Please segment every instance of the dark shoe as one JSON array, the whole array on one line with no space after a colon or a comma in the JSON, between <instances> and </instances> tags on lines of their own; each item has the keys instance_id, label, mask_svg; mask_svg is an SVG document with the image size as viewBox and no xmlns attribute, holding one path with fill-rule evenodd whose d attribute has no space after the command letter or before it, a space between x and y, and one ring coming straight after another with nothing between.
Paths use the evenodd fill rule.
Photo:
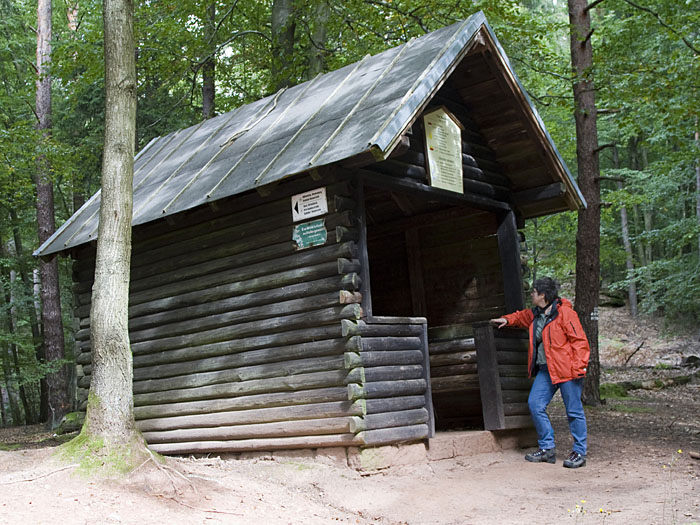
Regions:
<instances>
[{"instance_id":1,"label":"dark shoe","mask_svg":"<svg viewBox=\"0 0 700 525\"><path fill-rule=\"evenodd\" d=\"M577 468L582 467L586 465L586 457L576 452L572 451L567 459L563 461L563 466L567 468Z\"/></svg>"},{"instance_id":2,"label":"dark shoe","mask_svg":"<svg viewBox=\"0 0 700 525\"><path fill-rule=\"evenodd\" d=\"M525 460L532 462L545 462L553 464L556 462L556 449L547 449L549 450L540 449L532 453L525 454Z\"/></svg>"}]
</instances>

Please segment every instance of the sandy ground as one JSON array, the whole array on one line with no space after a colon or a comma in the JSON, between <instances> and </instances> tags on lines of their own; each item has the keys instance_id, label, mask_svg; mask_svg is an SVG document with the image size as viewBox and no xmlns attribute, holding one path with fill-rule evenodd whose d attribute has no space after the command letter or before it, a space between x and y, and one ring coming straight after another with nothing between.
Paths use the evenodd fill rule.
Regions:
<instances>
[{"instance_id":1,"label":"sandy ground","mask_svg":"<svg viewBox=\"0 0 700 525\"><path fill-rule=\"evenodd\" d=\"M570 445L563 408L559 400L549 409L557 434L560 455L556 465L525 463L522 449L410 465L372 472L359 472L341 464L303 454L263 455L244 459L198 458L173 458L165 469L148 464L121 483L87 480L52 457L56 448L29 443L42 437L37 428L0 429L0 448L18 448L0 452L0 524L221 524L324 524L328 523L425 524L556 524L560 523L623 524L700 524L700 460L691 458L689 452L700 452L700 384L697 378L689 384L657 391L639 390L630 392L632 397L609 401L604 407L587 409L589 428L588 466L575 470L562 468L562 461ZM605 373L608 378L655 378L694 372L686 368L639 367L609 368ZM637 359L675 359L690 347L680 350L665 346L654 355L651 343ZM639 341L631 341L628 350L613 349L617 357L638 347Z\"/></svg>"}]
</instances>

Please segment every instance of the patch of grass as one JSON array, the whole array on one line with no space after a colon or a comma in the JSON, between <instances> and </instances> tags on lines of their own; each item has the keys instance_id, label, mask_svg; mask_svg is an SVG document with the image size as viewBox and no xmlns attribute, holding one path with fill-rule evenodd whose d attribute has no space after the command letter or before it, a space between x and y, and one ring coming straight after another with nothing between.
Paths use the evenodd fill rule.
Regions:
<instances>
[{"instance_id":1,"label":"patch of grass","mask_svg":"<svg viewBox=\"0 0 700 525\"><path fill-rule=\"evenodd\" d=\"M668 370L673 368L672 366L665 363L657 363L654 367L655 370Z\"/></svg>"},{"instance_id":2,"label":"patch of grass","mask_svg":"<svg viewBox=\"0 0 700 525\"><path fill-rule=\"evenodd\" d=\"M622 404L617 404L609 406L611 411L630 413L654 413L655 409L651 407L645 406L641 406Z\"/></svg>"},{"instance_id":3,"label":"patch of grass","mask_svg":"<svg viewBox=\"0 0 700 525\"><path fill-rule=\"evenodd\" d=\"M604 383L600 385L600 394L601 398L606 399L624 399L629 397L625 388L620 385L613 383Z\"/></svg>"},{"instance_id":4,"label":"patch of grass","mask_svg":"<svg viewBox=\"0 0 700 525\"><path fill-rule=\"evenodd\" d=\"M0 443L0 451L12 451L17 450L22 448L22 445L17 443L10 444Z\"/></svg>"},{"instance_id":5,"label":"patch of grass","mask_svg":"<svg viewBox=\"0 0 700 525\"><path fill-rule=\"evenodd\" d=\"M86 477L97 477L105 479L121 478L133 470L146 459L148 453L143 442L136 439L122 443L106 445L103 439L91 436L87 432L83 431L76 437L58 447L57 455L65 462L79 464L77 472ZM150 453L157 462L162 459L158 454Z\"/></svg>"}]
</instances>

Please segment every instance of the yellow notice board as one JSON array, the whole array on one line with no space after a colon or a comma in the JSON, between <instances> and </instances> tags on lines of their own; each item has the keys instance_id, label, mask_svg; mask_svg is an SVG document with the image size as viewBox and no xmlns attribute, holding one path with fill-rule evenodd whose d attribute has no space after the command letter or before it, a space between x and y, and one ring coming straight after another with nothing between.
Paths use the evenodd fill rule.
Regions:
<instances>
[{"instance_id":1,"label":"yellow notice board","mask_svg":"<svg viewBox=\"0 0 700 525\"><path fill-rule=\"evenodd\" d=\"M461 137L462 124L445 107L441 107L423 115L425 133L426 153L426 160L429 182L431 186L463 194L462 144Z\"/></svg>"}]
</instances>

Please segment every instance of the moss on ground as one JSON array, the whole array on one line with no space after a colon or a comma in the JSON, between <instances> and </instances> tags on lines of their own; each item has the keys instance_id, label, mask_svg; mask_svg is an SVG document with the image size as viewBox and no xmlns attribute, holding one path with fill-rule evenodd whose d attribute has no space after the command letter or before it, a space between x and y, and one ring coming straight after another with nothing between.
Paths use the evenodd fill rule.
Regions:
<instances>
[{"instance_id":1,"label":"moss on ground","mask_svg":"<svg viewBox=\"0 0 700 525\"><path fill-rule=\"evenodd\" d=\"M634 405L622 404L615 404L610 406L610 410L612 411L630 413L654 413L655 411L654 407Z\"/></svg>"},{"instance_id":2,"label":"moss on ground","mask_svg":"<svg viewBox=\"0 0 700 525\"><path fill-rule=\"evenodd\" d=\"M84 429L77 437L59 446L56 455L64 462L78 464L77 472L87 477L94 477L107 479L116 478L122 478L151 457L160 460L156 455L147 450L145 442L137 435L132 439L122 443L107 443L102 438L90 436Z\"/></svg>"},{"instance_id":3,"label":"moss on ground","mask_svg":"<svg viewBox=\"0 0 700 525\"><path fill-rule=\"evenodd\" d=\"M627 389L620 385L615 383L604 383L600 385L600 395L602 399L621 399L628 398Z\"/></svg>"}]
</instances>

